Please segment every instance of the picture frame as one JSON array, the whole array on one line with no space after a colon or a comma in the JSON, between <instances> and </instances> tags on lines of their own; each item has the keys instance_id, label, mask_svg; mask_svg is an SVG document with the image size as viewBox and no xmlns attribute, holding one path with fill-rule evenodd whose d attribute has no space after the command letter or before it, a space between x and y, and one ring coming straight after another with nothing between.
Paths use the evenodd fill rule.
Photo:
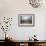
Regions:
<instances>
[{"instance_id":1,"label":"picture frame","mask_svg":"<svg viewBox=\"0 0 46 46\"><path fill-rule=\"evenodd\" d=\"M24 26L29 27L27 26L31 27L35 25L35 14L18 14L18 26Z\"/></svg>"}]
</instances>

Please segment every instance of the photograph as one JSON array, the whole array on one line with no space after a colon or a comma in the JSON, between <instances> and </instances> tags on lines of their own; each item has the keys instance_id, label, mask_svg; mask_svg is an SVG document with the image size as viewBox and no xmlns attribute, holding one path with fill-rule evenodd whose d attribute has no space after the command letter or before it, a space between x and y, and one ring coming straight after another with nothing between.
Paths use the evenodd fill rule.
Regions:
<instances>
[{"instance_id":1,"label":"photograph","mask_svg":"<svg viewBox=\"0 0 46 46\"><path fill-rule=\"evenodd\" d=\"M18 17L18 22L19 26L33 26L34 24L34 14L19 14Z\"/></svg>"}]
</instances>

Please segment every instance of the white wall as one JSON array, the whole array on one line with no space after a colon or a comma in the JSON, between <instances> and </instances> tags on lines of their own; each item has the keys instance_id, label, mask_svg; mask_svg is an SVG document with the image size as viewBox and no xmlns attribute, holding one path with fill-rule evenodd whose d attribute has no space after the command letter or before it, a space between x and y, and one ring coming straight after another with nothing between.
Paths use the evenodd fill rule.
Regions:
<instances>
[{"instance_id":1,"label":"white wall","mask_svg":"<svg viewBox=\"0 0 46 46\"><path fill-rule=\"evenodd\" d=\"M41 40L46 40L46 32L45 34L46 30L45 26L46 27L45 25L46 23L45 21L46 17L45 18L46 12L45 14L46 10L46 6L43 5L43 7L37 8L35 8L31 7L28 0L0 0L0 16L3 17L4 16L9 17L13 17L13 20L12 25L10 31L7 31L12 35L14 36L12 37L16 37L17 40L26 40L30 37L31 37L35 34L36 34L38 39ZM35 14L35 26L33 27L18 27L18 14ZM0 36L0 40L1 39L4 37ZM1 33L3 32L1 31L0 35L3 35Z\"/></svg>"}]
</instances>

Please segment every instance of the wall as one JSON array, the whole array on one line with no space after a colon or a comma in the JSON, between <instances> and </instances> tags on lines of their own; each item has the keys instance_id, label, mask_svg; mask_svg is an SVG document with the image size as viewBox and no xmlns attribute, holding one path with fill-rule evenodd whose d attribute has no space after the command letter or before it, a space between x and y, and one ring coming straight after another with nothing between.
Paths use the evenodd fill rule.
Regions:
<instances>
[{"instance_id":1,"label":"wall","mask_svg":"<svg viewBox=\"0 0 46 46\"><path fill-rule=\"evenodd\" d=\"M12 17L13 19L12 25L10 31L7 32L9 33L18 40L26 40L30 38L28 37L32 37L35 33L36 34L38 39L41 40L46 40L45 36L46 32L45 34L46 30L45 32L46 28L45 29L46 26L45 25L46 21L45 23L45 18L46 12L45 14L46 10L46 7L43 3L43 7L35 8L31 7L28 0L0 0L0 18L5 16L8 17ZM18 27L18 14L35 14L35 26L33 27ZM4 39L4 37L0 36L0 39ZM3 32L4 35L3 31L0 31L1 32L0 34L1 36Z\"/></svg>"}]
</instances>

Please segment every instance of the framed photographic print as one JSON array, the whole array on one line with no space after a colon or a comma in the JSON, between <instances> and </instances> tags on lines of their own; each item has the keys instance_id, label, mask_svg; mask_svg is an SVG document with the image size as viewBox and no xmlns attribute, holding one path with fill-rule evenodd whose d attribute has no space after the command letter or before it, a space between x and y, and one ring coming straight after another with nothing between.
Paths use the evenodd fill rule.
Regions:
<instances>
[{"instance_id":1,"label":"framed photographic print","mask_svg":"<svg viewBox=\"0 0 46 46\"><path fill-rule=\"evenodd\" d=\"M35 24L35 14L19 14L18 17L18 25L21 26L34 26Z\"/></svg>"}]
</instances>

